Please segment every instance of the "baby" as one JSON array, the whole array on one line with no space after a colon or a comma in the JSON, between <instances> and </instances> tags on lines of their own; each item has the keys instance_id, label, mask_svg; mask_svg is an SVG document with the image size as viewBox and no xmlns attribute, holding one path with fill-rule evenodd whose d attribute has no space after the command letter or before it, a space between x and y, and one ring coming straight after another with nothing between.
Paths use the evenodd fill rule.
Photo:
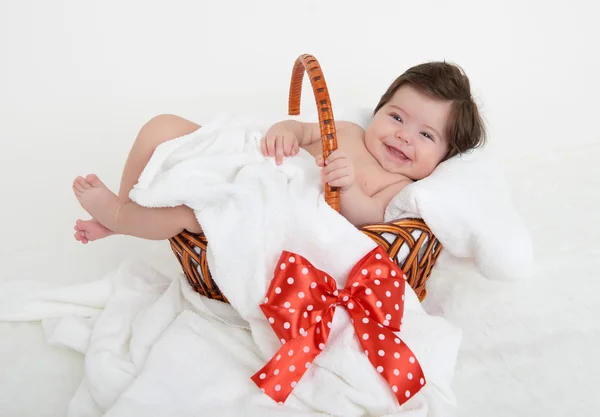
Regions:
<instances>
[{"instance_id":1,"label":"baby","mask_svg":"<svg viewBox=\"0 0 600 417\"><path fill-rule=\"evenodd\" d=\"M355 225L383 222L385 209L393 197L410 183L428 177L439 163L451 157L483 145L485 141L485 129L477 107L472 97L468 78L457 66L444 62L430 62L410 68L393 82L380 100L374 111L374 116L366 130L353 123L342 121L335 123L339 147L323 162L319 123L305 123L289 120L277 123L270 128L261 142L262 154L274 157L278 165L284 158L296 155L301 147L314 156L321 169L321 182L340 188L341 214ZM125 234L147 239L169 239L185 229L197 234L202 230L191 209L185 206L166 208L148 208L137 205L129 199L128 195L157 146L164 142L192 132L200 128L197 124L173 115L160 115L148 122L141 130L130 152L124 171L118 196L112 192L94 175L76 178L73 184L74 192L81 205L94 219L87 221L77 220L75 238L84 244L113 234Z\"/></svg>"}]
</instances>

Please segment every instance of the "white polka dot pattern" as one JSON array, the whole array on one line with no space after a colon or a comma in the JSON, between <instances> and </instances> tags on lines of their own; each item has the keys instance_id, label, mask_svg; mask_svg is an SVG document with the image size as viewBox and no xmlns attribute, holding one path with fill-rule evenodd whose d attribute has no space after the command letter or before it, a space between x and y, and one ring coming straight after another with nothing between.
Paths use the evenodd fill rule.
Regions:
<instances>
[{"instance_id":1,"label":"white polka dot pattern","mask_svg":"<svg viewBox=\"0 0 600 417\"><path fill-rule=\"evenodd\" d=\"M326 348L336 306L342 306L346 308L352 320L361 348L375 369L388 383L400 404L406 402L425 385L425 379L421 368L412 351L394 332L400 331L404 307L404 274L396 264L390 260L383 248L377 246L354 266L343 289L338 289L333 278L315 267L302 256L288 252L283 252L261 308L277 337L281 340L282 346L273 358L251 378L256 385L277 402L285 401L317 355Z\"/></svg>"}]
</instances>

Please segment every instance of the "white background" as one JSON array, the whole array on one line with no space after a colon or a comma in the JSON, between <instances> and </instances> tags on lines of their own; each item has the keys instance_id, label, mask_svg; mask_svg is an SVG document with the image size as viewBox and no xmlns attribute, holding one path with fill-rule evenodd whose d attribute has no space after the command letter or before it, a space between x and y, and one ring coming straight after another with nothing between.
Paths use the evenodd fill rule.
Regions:
<instances>
[{"instance_id":1,"label":"white background","mask_svg":"<svg viewBox=\"0 0 600 417\"><path fill-rule=\"evenodd\" d=\"M145 121L159 113L176 113L201 124L220 111L265 118L279 116L286 111L289 77L294 60L302 53L313 53L322 64L335 109L374 106L391 81L410 66L429 60L449 60L464 67L488 125L490 148L503 163L520 209L532 229L538 258L558 255L568 239L592 233L584 227L569 235L569 228L558 226L556 214L567 215L578 203L568 198L569 191L547 182L568 175L575 190L581 180L600 185L595 158L581 164L568 153L600 145L598 122L600 79L598 14L594 2L579 0L565 2L531 1L490 2L480 1L308 1L103 0L0 0L0 280L41 279L62 283L97 279L128 257L136 256L172 272L176 266L167 242L152 242L116 237L82 247L72 239L74 221L83 214L71 192L73 177L96 172L112 189L117 190L123 164L136 133ZM0 371L0 417L12 393L20 392L27 377L36 372L84 372L71 353L55 348L50 354L52 363L40 362L42 333L36 325L2 325L0 354L14 363L13 372ZM53 398L52 391L68 392L77 386L72 380L62 383L59 376L55 386L37 387L32 394L44 398L48 406L66 401L64 397ZM18 331L27 333L31 344L5 343ZM554 210L550 216L546 207L531 201L542 192ZM310 90L305 90L303 111L313 111ZM554 175L548 177L531 172L528 161L538 161L531 165ZM598 211L589 210L589 223L597 224ZM523 177L536 178L524 189Z\"/></svg>"}]
</instances>

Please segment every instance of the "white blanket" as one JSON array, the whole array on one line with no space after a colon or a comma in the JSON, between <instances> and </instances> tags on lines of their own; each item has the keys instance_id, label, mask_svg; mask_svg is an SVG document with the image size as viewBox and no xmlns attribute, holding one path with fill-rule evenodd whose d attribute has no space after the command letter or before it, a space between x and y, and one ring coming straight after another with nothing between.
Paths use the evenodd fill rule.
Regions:
<instances>
[{"instance_id":1,"label":"white blanket","mask_svg":"<svg viewBox=\"0 0 600 417\"><path fill-rule=\"evenodd\" d=\"M513 204L503 172L495 161L483 150L478 149L470 153L454 157L440 164L431 175L404 188L388 205L385 215L385 221L412 216L423 218L434 234L442 244L446 252L458 258L465 258L473 261L483 276L489 279L501 281L509 281L531 278L533 271L533 253L531 237L524 223Z\"/></svg>"},{"instance_id":2,"label":"white blanket","mask_svg":"<svg viewBox=\"0 0 600 417\"><path fill-rule=\"evenodd\" d=\"M318 185L319 172L311 156L304 152L277 167L271 158L261 156L256 143L260 135L248 132L227 118L218 119L189 135L163 144L157 149L130 197L142 205L153 206L187 205L195 209L209 241L209 264L215 281L231 302L230 306L191 294L188 286L161 276L144 266L126 265L101 282L44 293L28 292L28 300L0 313L1 320L39 319L66 315L69 310L86 318L98 314L82 307L101 308L89 335L85 322L68 318L48 327L49 339L86 353L86 376L70 406L70 416L129 416L133 415L156 416L235 416L323 415L346 416L451 416L454 412L454 396L450 389L461 333L443 319L425 314L413 291L407 286L402 338L415 353L429 383L401 408L389 387L362 353L346 311L337 308L328 344L282 407L258 390L250 378L281 346L259 307L282 249L297 252L334 277L341 287L350 268L376 245L325 203Z\"/></svg>"}]
</instances>

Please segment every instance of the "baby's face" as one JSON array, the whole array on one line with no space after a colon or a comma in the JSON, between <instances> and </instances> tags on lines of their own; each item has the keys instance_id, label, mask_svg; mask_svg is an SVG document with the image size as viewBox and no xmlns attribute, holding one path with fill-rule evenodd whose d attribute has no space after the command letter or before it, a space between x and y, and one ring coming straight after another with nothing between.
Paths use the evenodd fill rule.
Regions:
<instances>
[{"instance_id":1,"label":"baby's face","mask_svg":"<svg viewBox=\"0 0 600 417\"><path fill-rule=\"evenodd\" d=\"M396 92L390 101L383 106L375 115L365 133L365 144L368 150L385 170L403 175L414 180L419 180L427 177L444 158L448 150L447 138L445 134L451 108L451 102L435 99L421 93L410 85L403 85Z\"/></svg>"}]
</instances>

